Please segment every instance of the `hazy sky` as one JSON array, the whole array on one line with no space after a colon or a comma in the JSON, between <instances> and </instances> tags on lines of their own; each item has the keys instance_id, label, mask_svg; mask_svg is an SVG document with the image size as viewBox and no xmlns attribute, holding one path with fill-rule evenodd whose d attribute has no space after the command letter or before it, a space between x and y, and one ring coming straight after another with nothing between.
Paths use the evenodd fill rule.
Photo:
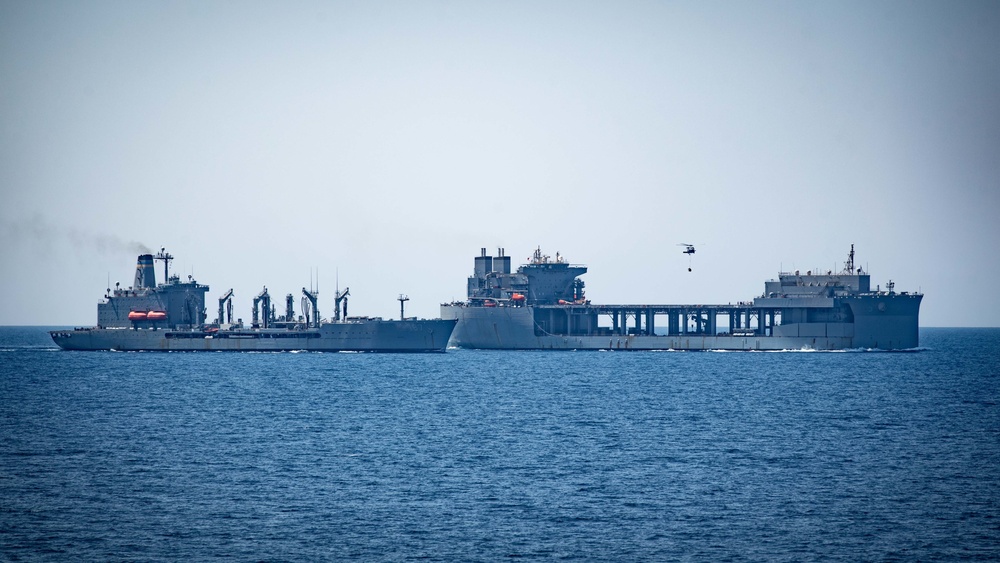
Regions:
<instances>
[{"instance_id":1,"label":"hazy sky","mask_svg":"<svg viewBox=\"0 0 1000 563\"><path fill-rule=\"evenodd\" d=\"M852 243L875 283L924 293L921 326L1000 326L1000 41L999 2L148 2L0 2L0 17L0 324L95 324L97 302L109 282L131 285L139 246L171 251L176 272L210 285L208 315L214 319L218 296L234 287L236 315L249 319L252 298L265 284L279 305L318 272L322 314L332 316L335 281L351 288L350 314L398 316L397 294L408 293L407 315L437 317L440 303L462 298L478 249L502 247L519 264L538 246L591 268L584 278L590 300L601 303L724 303L752 299L779 270L841 268ZM698 244L690 273L678 242Z\"/></svg>"}]
</instances>

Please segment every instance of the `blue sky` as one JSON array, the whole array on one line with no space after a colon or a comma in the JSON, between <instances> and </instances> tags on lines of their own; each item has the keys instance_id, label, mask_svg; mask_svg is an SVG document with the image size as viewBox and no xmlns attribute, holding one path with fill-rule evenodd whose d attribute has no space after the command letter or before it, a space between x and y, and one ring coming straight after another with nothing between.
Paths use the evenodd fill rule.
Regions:
<instances>
[{"instance_id":1,"label":"blue sky","mask_svg":"<svg viewBox=\"0 0 1000 563\"><path fill-rule=\"evenodd\" d=\"M236 314L248 319L252 297L266 284L273 296L299 292L318 271L322 314L332 315L334 284L352 287L351 314L396 316L398 293L409 294L408 314L437 317L439 303L461 298L479 247L499 248L521 262L537 246L591 268L584 278L593 302L723 303L751 299L778 270L840 268L852 243L875 283L923 293L922 326L997 326L1000 301L990 282L1000 279L1000 226L1000 4L993 2L629 2L253 2L0 2L0 7L0 297L0 324L92 324L107 281L131 284L137 248L166 249L176 256L174 270L211 286L210 299L234 287ZM699 244L690 273L677 242Z\"/></svg>"}]
</instances>

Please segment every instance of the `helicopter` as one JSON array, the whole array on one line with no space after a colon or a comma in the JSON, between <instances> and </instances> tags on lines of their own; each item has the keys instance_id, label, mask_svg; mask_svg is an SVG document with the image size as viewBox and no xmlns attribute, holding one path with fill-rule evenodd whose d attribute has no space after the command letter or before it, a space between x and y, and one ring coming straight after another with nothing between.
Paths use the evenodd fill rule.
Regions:
<instances>
[{"instance_id":1,"label":"helicopter","mask_svg":"<svg viewBox=\"0 0 1000 563\"><path fill-rule=\"evenodd\" d=\"M679 243L678 246L682 246L686 248L681 252L689 256L689 264L688 271L690 272L692 271L691 264L691 258L696 252L695 246L691 244L687 243Z\"/></svg>"}]
</instances>

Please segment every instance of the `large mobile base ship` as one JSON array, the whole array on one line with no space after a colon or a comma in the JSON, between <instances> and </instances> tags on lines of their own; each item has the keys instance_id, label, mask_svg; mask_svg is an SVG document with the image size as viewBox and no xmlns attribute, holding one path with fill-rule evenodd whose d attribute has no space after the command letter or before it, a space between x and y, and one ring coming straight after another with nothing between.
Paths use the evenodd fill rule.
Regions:
<instances>
[{"instance_id":1,"label":"large mobile base ship","mask_svg":"<svg viewBox=\"0 0 1000 563\"><path fill-rule=\"evenodd\" d=\"M190 278L186 282L167 274L167 265L172 256L162 251L155 256L147 253L138 257L135 281L133 287L109 289L98 305L98 326L50 332L56 344L67 350L170 351L269 351L444 352L456 320L404 318L402 306L406 297L400 296L401 320L347 316L348 289L337 291L335 315L332 320L321 319L317 302L319 292L303 289L302 314L296 317L293 310L294 298L288 293L284 317L277 315L266 288L253 299L253 322L246 328L241 321L232 322L232 289L219 298L219 313L215 323L206 323L205 296L209 289ZM154 259L164 261L164 284L155 283Z\"/></svg>"},{"instance_id":2,"label":"large mobile base ship","mask_svg":"<svg viewBox=\"0 0 1000 563\"><path fill-rule=\"evenodd\" d=\"M899 350L916 349L919 344L918 316L922 293L895 292L893 282L872 291L869 274L855 265L853 244L845 268L839 273L792 272L780 273L777 280L766 281L763 294L749 301L723 305L595 305L584 296L584 282L578 278L587 271L586 266L569 264L563 257L550 258L537 249L529 262L512 274L509 259L500 248L497 256L488 256L485 247L475 259L474 274L468 278L468 301L442 304L441 317L458 321L449 344L454 347L484 349L639 350L830 350L863 349Z\"/></svg>"}]
</instances>

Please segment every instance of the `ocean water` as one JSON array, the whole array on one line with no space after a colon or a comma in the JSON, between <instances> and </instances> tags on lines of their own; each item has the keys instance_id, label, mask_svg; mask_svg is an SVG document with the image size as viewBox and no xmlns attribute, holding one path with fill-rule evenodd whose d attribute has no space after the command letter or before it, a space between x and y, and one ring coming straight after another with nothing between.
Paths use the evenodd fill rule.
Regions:
<instances>
[{"instance_id":1,"label":"ocean water","mask_svg":"<svg viewBox=\"0 0 1000 563\"><path fill-rule=\"evenodd\" d=\"M5 327L0 332L0 557L7 560L433 560L725 561L998 560L1000 548L1000 329L921 329L921 351L905 353L521 352L461 351L423 355L287 353L154 353L66 352L54 348L43 329Z\"/></svg>"}]
</instances>

